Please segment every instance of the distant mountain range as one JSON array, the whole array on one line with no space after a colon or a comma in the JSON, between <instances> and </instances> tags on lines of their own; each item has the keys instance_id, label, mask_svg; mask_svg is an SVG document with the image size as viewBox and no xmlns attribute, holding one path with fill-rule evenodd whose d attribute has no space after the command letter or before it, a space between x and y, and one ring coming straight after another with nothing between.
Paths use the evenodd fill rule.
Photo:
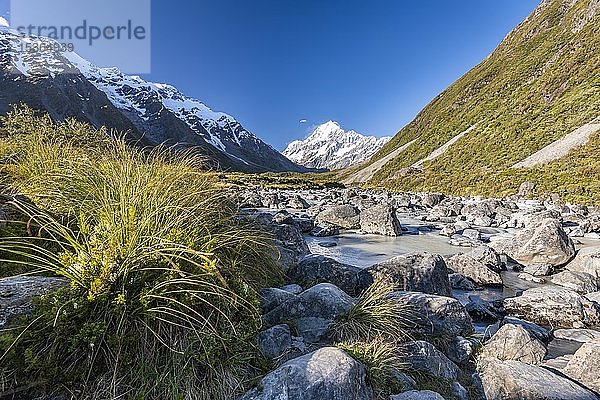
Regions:
<instances>
[{"instance_id":1,"label":"distant mountain range","mask_svg":"<svg viewBox=\"0 0 600 400\"><path fill-rule=\"evenodd\" d=\"M283 152L285 156L296 163L309 168L325 169L332 170L346 168L360 163L368 159L392 138L390 137L377 138L372 136L366 136L352 130L346 132L336 121L329 121L316 127L306 139L291 142Z\"/></svg>"},{"instance_id":2,"label":"distant mountain range","mask_svg":"<svg viewBox=\"0 0 600 400\"><path fill-rule=\"evenodd\" d=\"M50 38L23 38L2 22L0 28L0 113L5 114L16 104L24 103L35 109L46 111L56 120L73 117L98 127L105 126L129 133L129 137L145 145L169 144L185 148L193 147L205 155L211 167L224 170L235 170L248 172L283 171L303 172L308 170L292 162L246 129L234 118L224 113L213 111L200 101L185 96L173 86L148 82L136 76L125 75L116 68L98 68L74 53L49 50L25 52L21 47L24 41L36 43L54 43Z\"/></svg>"}]
</instances>

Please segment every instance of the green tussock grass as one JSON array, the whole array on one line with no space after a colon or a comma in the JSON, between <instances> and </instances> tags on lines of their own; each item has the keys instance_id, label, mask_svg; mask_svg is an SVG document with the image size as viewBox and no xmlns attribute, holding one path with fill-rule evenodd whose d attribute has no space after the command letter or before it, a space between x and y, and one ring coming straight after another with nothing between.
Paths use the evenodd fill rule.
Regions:
<instances>
[{"instance_id":1,"label":"green tussock grass","mask_svg":"<svg viewBox=\"0 0 600 400\"><path fill-rule=\"evenodd\" d=\"M135 150L119 139L75 121L54 124L47 116L37 116L27 109L17 109L2 122L0 153L5 158L1 173L10 198L7 206L23 217L27 234L0 237L0 251L6 256L5 263L29 267L29 271L66 277L70 285L37 301L32 315L16 322L0 336L0 382L5 389L33 385L34 390L70 393L78 398L95 399L118 398L229 399L242 392L258 373L251 367L258 354L251 344L261 325L256 290L281 283L282 274L272 257L271 240L250 222L242 219L214 176L199 169L204 161L188 154L176 154L168 149Z\"/></svg>"}]
</instances>

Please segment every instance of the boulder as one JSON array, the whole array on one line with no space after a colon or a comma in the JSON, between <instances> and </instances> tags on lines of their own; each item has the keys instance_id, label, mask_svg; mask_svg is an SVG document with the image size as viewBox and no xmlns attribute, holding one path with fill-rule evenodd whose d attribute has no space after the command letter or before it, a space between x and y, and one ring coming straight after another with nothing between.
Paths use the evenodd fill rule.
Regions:
<instances>
[{"instance_id":1,"label":"boulder","mask_svg":"<svg viewBox=\"0 0 600 400\"><path fill-rule=\"evenodd\" d=\"M275 238L275 243L279 253L277 258L280 265L284 271L286 271L297 263L298 259L310 253L308 246L300 230L297 226L288 224L269 224L265 226L272 233Z\"/></svg>"},{"instance_id":2,"label":"boulder","mask_svg":"<svg viewBox=\"0 0 600 400\"><path fill-rule=\"evenodd\" d=\"M506 269L504 265L501 260L500 255L492 248L486 245L482 245L474 248L469 254L469 256L483 264L490 269L496 272L500 272Z\"/></svg>"},{"instance_id":3,"label":"boulder","mask_svg":"<svg viewBox=\"0 0 600 400\"><path fill-rule=\"evenodd\" d=\"M484 264L468 255L464 254L457 254L447 259L446 262L447 267L454 272L459 273L469 278L478 284L488 286L502 286L502 279L499 273L492 270Z\"/></svg>"},{"instance_id":4,"label":"boulder","mask_svg":"<svg viewBox=\"0 0 600 400\"><path fill-rule=\"evenodd\" d=\"M575 257L571 262L567 264L565 268L570 271L577 272L581 272L589 274L600 280L600 247L589 247L580 249Z\"/></svg>"},{"instance_id":5,"label":"boulder","mask_svg":"<svg viewBox=\"0 0 600 400\"><path fill-rule=\"evenodd\" d=\"M533 336L520 325L505 324L500 328L484 346L479 356L479 359L494 357L503 360L515 360L524 362L530 364L538 365L542 363L547 351L543 343Z\"/></svg>"},{"instance_id":6,"label":"boulder","mask_svg":"<svg viewBox=\"0 0 600 400\"><path fill-rule=\"evenodd\" d=\"M465 365L470 359L474 352L477 344L473 341L465 338L461 336L456 336L447 346L447 355L450 360L459 365Z\"/></svg>"},{"instance_id":7,"label":"boulder","mask_svg":"<svg viewBox=\"0 0 600 400\"><path fill-rule=\"evenodd\" d=\"M55 290L69 285L69 281L65 278L33 276L22 276L20 277L0 278L0 328L7 324L14 317L30 312L32 305L32 301L34 297L43 296Z\"/></svg>"},{"instance_id":8,"label":"boulder","mask_svg":"<svg viewBox=\"0 0 600 400\"><path fill-rule=\"evenodd\" d=\"M263 321L268 325L272 325L279 324L291 321L295 324L298 336L302 337L309 342L318 342L326 333L331 322L338 316L347 312L354 305L354 301L350 296L334 285L326 283L322 283L314 286L275 308L263 316Z\"/></svg>"},{"instance_id":9,"label":"boulder","mask_svg":"<svg viewBox=\"0 0 600 400\"><path fill-rule=\"evenodd\" d=\"M474 321L496 321L500 319L503 312L502 304L500 300L489 300L483 299L479 296L475 295L468 295L469 302L465 305L465 309Z\"/></svg>"},{"instance_id":10,"label":"boulder","mask_svg":"<svg viewBox=\"0 0 600 400\"><path fill-rule=\"evenodd\" d=\"M416 291L444 296L451 296L451 291L446 264L441 256L436 254L418 253L410 253L412 254L401 255L374 265L366 270L372 275L374 280L381 279L386 279L390 280L396 284L399 290L408 291Z\"/></svg>"},{"instance_id":11,"label":"boulder","mask_svg":"<svg viewBox=\"0 0 600 400\"><path fill-rule=\"evenodd\" d=\"M575 353L562 372L573 379L581 383L587 387L599 393L600 393L600 368L598 367L600 364L600 338L599 338L583 344Z\"/></svg>"},{"instance_id":12,"label":"boulder","mask_svg":"<svg viewBox=\"0 0 600 400\"><path fill-rule=\"evenodd\" d=\"M509 315L524 319L539 324L559 328L578 328L588 326L592 326L600 322L600 309L598 305L580 295L574 291L564 288L552 287L541 287L525 290L521 296L505 299L504 304L505 312Z\"/></svg>"},{"instance_id":13,"label":"boulder","mask_svg":"<svg viewBox=\"0 0 600 400\"><path fill-rule=\"evenodd\" d=\"M507 324L517 325L520 326L526 330L534 337L546 344L551 340L552 336L551 331L541 326L528 321L513 317L506 317L500 322L500 326Z\"/></svg>"},{"instance_id":14,"label":"boulder","mask_svg":"<svg viewBox=\"0 0 600 400\"><path fill-rule=\"evenodd\" d=\"M291 399L318 400L373 400L373 394L366 382L366 372L365 367L353 359L340 349L331 347L325 347L316 351L289 361L264 377L257 388L253 389L241 397L240 400L272 400Z\"/></svg>"},{"instance_id":15,"label":"boulder","mask_svg":"<svg viewBox=\"0 0 600 400\"><path fill-rule=\"evenodd\" d=\"M488 358L478 364L481 379L487 400L598 400L597 396L589 390L568 379L553 373L542 367L513 360L502 361L496 358Z\"/></svg>"},{"instance_id":16,"label":"boulder","mask_svg":"<svg viewBox=\"0 0 600 400\"><path fill-rule=\"evenodd\" d=\"M461 274L457 273L449 274L449 279L452 289L467 291L471 291L476 290L477 287L472 280Z\"/></svg>"},{"instance_id":17,"label":"boulder","mask_svg":"<svg viewBox=\"0 0 600 400\"><path fill-rule=\"evenodd\" d=\"M435 392L428 390L424 390L420 391L416 390L412 390L400 394L391 396L389 400L445 400L441 395Z\"/></svg>"},{"instance_id":18,"label":"boulder","mask_svg":"<svg viewBox=\"0 0 600 400\"><path fill-rule=\"evenodd\" d=\"M598 291L598 281L596 277L584 272L575 272L567 270L559 273L552 276L551 282L556 285L562 286L582 294L592 293Z\"/></svg>"},{"instance_id":19,"label":"boulder","mask_svg":"<svg viewBox=\"0 0 600 400\"><path fill-rule=\"evenodd\" d=\"M600 290L599 292L595 292L586 294L585 297L591 301L592 301L599 304L600 306Z\"/></svg>"},{"instance_id":20,"label":"boulder","mask_svg":"<svg viewBox=\"0 0 600 400\"><path fill-rule=\"evenodd\" d=\"M447 358L443 353L438 350L431 344L425 341L416 341L406 347L404 357L404 361L412 371L423 373L434 377L453 381L457 380L460 371L459 367Z\"/></svg>"},{"instance_id":21,"label":"boulder","mask_svg":"<svg viewBox=\"0 0 600 400\"><path fill-rule=\"evenodd\" d=\"M283 289L273 288L264 288L259 293L259 297L261 305L261 310L263 314L267 313L282 304L296 297L294 293Z\"/></svg>"},{"instance_id":22,"label":"boulder","mask_svg":"<svg viewBox=\"0 0 600 400\"><path fill-rule=\"evenodd\" d=\"M379 204L362 210L360 214L360 229L363 233L384 235L393 237L402 235L402 231L400 223L397 218L395 209L388 205L384 204Z\"/></svg>"},{"instance_id":23,"label":"boulder","mask_svg":"<svg viewBox=\"0 0 600 400\"><path fill-rule=\"evenodd\" d=\"M286 206L292 209L302 210L307 209L310 207L309 203L303 198L299 195L295 194L297 195L294 195L289 199Z\"/></svg>"},{"instance_id":24,"label":"boulder","mask_svg":"<svg viewBox=\"0 0 600 400\"><path fill-rule=\"evenodd\" d=\"M525 228L513 238L509 239L498 245L497 250L502 253L521 264L526 266L538 264L546 264L554 266L560 266L569 262L575 255L575 250L574 243L564 231L560 222L556 219L546 218Z\"/></svg>"},{"instance_id":25,"label":"boulder","mask_svg":"<svg viewBox=\"0 0 600 400\"><path fill-rule=\"evenodd\" d=\"M326 208L317 215L316 219L318 224L325 223L344 229L360 229L360 214L357 208L348 204L343 205L333 206Z\"/></svg>"},{"instance_id":26,"label":"boulder","mask_svg":"<svg viewBox=\"0 0 600 400\"><path fill-rule=\"evenodd\" d=\"M591 329L558 329L553 332L554 338L573 342L584 343L590 342L594 340L600 340L600 331Z\"/></svg>"},{"instance_id":27,"label":"boulder","mask_svg":"<svg viewBox=\"0 0 600 400\"><path fill-rule=\"evenodd\" d=\"M445 340L451 339L457 336L467 336L473 333L474 330L471 318L461 303L457 300L453 298L414 292L395 292L391 295L407 306L409 310L409 318L418 325L417 330L421 335L432 338L441 338Z\"/></svg>"},{"instance_id":28,"label":"boulder","mask_svg":"<svg viewBox=\"0 0 600 400\"><path fill-rule=\"evenodd\" d=\"M291 333L288 324L279 324L259 333L257 339L260 351L266 358L274 359L283 355L291 349L292 343Z\"/></svg>"},{"instance_id":29,"label":"boulder","mask_svg":"<svg viewBox=\"0 0 600 400\"><path fill-rule=\"evenodd\" d=\"M289 270L287 275L292 281L296 282L305 287L309 287L319 283L332 283L353 297L357 296L373 282L371 275L363 269L346 264L340 263L330 258L319 255L310 255L301 259L297 265Z\"/></svg>"}]
</instances>

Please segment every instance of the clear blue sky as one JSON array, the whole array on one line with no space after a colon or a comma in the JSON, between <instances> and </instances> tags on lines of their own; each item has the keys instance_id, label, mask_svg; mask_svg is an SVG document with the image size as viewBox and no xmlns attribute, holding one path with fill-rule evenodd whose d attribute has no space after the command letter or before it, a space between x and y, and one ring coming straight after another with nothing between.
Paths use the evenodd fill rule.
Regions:
<instances>
[{"instance_id":1,"label":"clear blue sky","mask_svg":"<svg viewBox=\"0 0 600 400\"><path fill-rule=\"evenodd\" d=\"M331 119L340 122L344 128L378 136L393 135L412 119L432 98L489 54L509 31L534 9L540 0L462 0L458 1L436 0L403 1L399 0L213 0L178 1L152 0L152 72L144 79L173 84L188 96L198 98L215 110L227 112L237 118L246 128L281 151L290 140L304 137L311 126ZM300 119L308 119L306 124L299 124Z\"/></svg>"}]
</instances>

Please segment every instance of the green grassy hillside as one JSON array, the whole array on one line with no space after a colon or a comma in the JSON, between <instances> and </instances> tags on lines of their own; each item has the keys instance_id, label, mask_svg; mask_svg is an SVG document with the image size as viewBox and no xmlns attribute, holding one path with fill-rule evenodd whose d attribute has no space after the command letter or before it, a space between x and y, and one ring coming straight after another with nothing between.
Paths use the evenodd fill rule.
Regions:
<instances>
[{"instance_id":1,"label":"green grassy hillside","mask_svg":"<svg viewBox=\"0 0 600 400\"><path fill-rule=\"evenodd\" d=\"M565 158L542 167L513 171L510 166L600 115L600 2L596 0L549 0L543 2L532 14L511 32L491 55L434 99L414 120L397 134L370 162L380 159L411 140L417 141L378 171L369 182L370 186L404 190L442 191L455 194L500 195L514 193L522 182L531 181L537 184L539 194L557 192L567 199L583 202L600 202L600 191L594 190L599 186L600 158L596 150L600 145L600 136L597 132L585 148L576 150ZM423 172L415 173L404 170L474 124L478 125L435 160L423 164Z\"/></svg>"}]
</instances>

